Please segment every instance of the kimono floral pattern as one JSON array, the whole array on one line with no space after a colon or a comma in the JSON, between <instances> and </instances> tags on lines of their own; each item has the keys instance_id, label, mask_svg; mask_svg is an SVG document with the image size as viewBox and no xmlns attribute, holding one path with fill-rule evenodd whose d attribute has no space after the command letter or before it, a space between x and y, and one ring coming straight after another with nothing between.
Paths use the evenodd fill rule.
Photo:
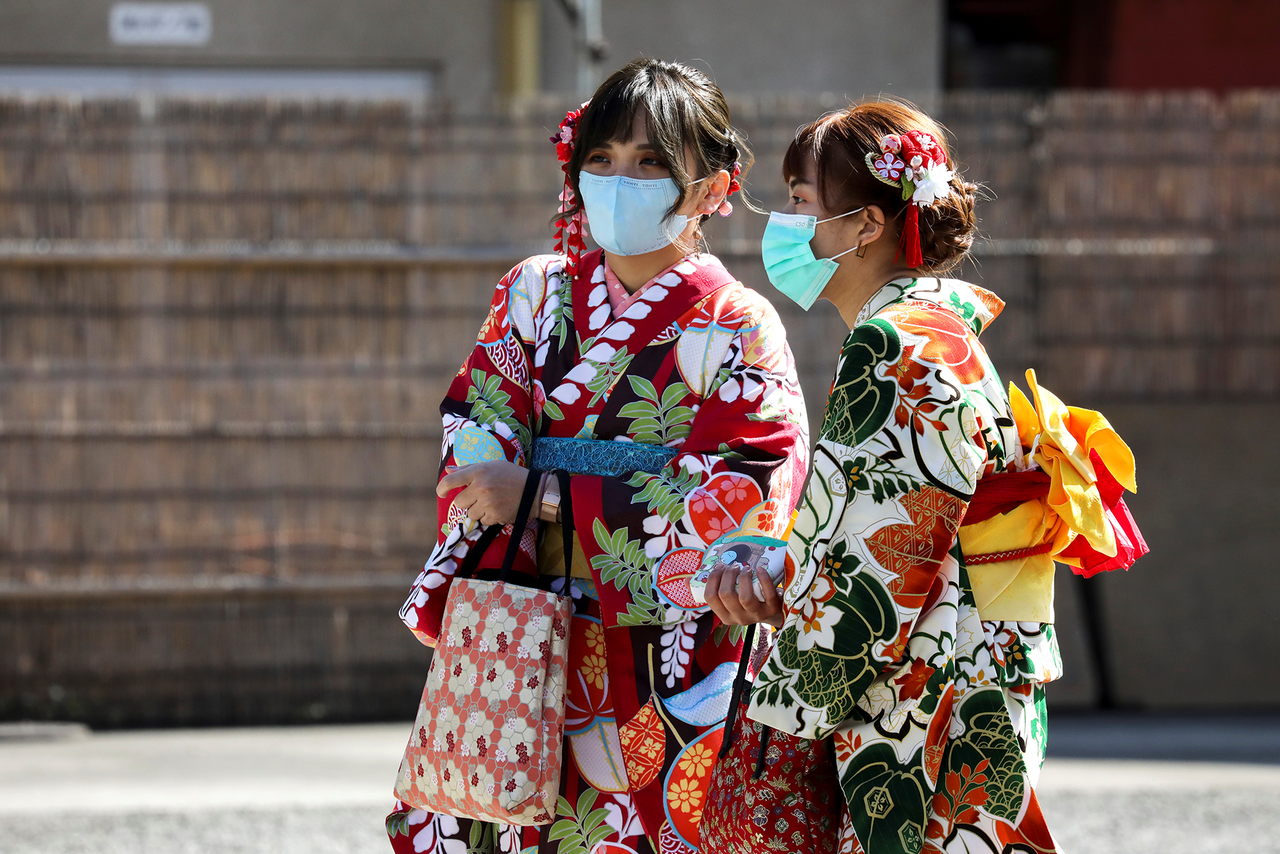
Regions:
<instances>
[{"instance_id":1,"label":"kimono floral pattern","mask_svg":"<svg viewBox=\"0 0 1280 854\"><path fill-rule=\"evenodd\" d=\"M603 252L584 254L572 286L560 255L537 256L515 267L498 285L475 347L456 376L441 407L444 424L442 468L504 458L524 465L538 436L662 444L677 453L661 471L620 478L574 474L570 494L576 536L593 578L575 580L575 611L570 640L565 755L557 814L549 825L475 836L496 850L678 854L697 850L698 830L714 758L719 748L743 631L718 624L707 608L677 608L657 588L657 568L681 565L686 551L700 554L753 507L770 500L788 517L807 469L807 418L791 352L773 306L735 281L712 255L690 255L659 275L616 317L607 298ZM400 615L422 642L434 645L450 580L482 531L445 497L439 501L440 536ZM388 817L393 844L406 851L445 852L449 844L412 842L431 821L405 807ZM536 575L537 525L519 534L518 570ZM480 571L499 567L513 531L506 530L480 559ZM448 841L470 842L473 823L462 820Z\"/></svg>"},{"instance_id":2,"label":"kimono floral pattern","mask_svg":"<svg viewBox=\"0 0 1280 854\"><path fill-rule=\"evenodd\" d=\"M979 479L991 473L1022 470L1027 465L1002 384L977 338L1004 306L994 295L960 281L927 279L892 281L868 301L844 345L814 456L814 468L789 545L784 592L786 622L754 685L748 716L757 721L804 738L832 737L847 809L840 851L891 854L938 852L1056 851L1033 789L1044 754L1044 685L1062 669L1051 625L983 621L976 609L956 534Z\"/></svg>"}]
</instances>

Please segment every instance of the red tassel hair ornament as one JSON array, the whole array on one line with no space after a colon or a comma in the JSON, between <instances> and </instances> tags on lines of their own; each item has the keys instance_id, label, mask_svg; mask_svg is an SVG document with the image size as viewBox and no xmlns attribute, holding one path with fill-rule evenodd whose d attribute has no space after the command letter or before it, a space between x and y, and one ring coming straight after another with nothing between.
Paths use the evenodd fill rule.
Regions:
<instances>
[{"instance_id":1,"label":"red tassel hair ornament","mask_svg":"<svg viewBox=\"0 0 1280 854\"><path fill-rule=\"evenodd\" d=\"M576 140L578 120L589 102L584 102L578 109L569 111L561 122L557 133L549 139L555 146L564 177L563 187L559 197L558 217L554 220L556 228L554 248L557 254L563 255L566 260L565 272L571 282L577 278L580 259L585 249L584 233L585 217L582 209L570 215L569 211L575 206L575 197L569 175L569 166Z\"/></svg>"},{"instance_id":2,"label":"red tassel hair ornament","mask_svg":"<svg viewBox=\"0 0 1280 854\"><path fill-rule=\"evenodd\" d=\"M950 183L956 173L949 168L947 156L942 146L932 134L918 129L902 134L888 134L881 139L881 152L868 152L865 157L868 167L876 178L885 184L902 189L902 197L908 204L895 262L904 257L906 264L913 269L923 266L919 226L919 210L949 196L952 190Z\"/></svg>"}]
</instances>

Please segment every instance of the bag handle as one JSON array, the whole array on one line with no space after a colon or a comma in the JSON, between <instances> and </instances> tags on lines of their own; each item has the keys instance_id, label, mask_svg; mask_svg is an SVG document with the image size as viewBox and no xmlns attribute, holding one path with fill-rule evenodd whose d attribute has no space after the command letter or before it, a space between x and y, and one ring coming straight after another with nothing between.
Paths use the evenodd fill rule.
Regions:
<instances>
[{"instance_id":1,"label":"bag handle","mask_svg":"<svg viewBox=\"0 0 1280 854\"><path fill-rule=\"evenodd\" d=\"M512 535L497 579L504 582L513 581L515 557L528 522L543 472L531 469L525 483L515 521L512 526ZM558 479L561 489L561 522L565 555L564 577L566 586L570 583L574 529L569 472L557 471L550 474ZM486 526L480 537L471 547L454 577L462 579L475 572L479 561L503 529L503 525Z\"/></svg>"},{"instance_id":2,"label":"bag handle","mask_svg":"<svg viewBox=\"0 0 1280 854\"><path fill-rule=\"evenodd\" d=\"M512 533L497 580L506 583L514 581L514 567L515 559L528 524L530 514L541 480L539 472L530 468L526 479L517 513L512 526ZM501 530L502 525L494 525L489 527Z\"/></svg>"},{"instance_id":3,"label":"bag handle","mask_svg":"<svg viewBox=\"0 0 1280 854\"><path fill-rule=\"evenodd\" d=\"M501 571L508 574L514 562L515 552L523 535L538 481L535 472L531 472L525 484L520 507L517 514L516 524L512 526L512 541L505 556ZM481 559L503 530L504 525L490 525L485 527L479 539L472 545L459 568L454 574L454 578L465 578L474 574ZM515 535L517 530L521 532L519 536Z\"/></svg>"}]
</instances>

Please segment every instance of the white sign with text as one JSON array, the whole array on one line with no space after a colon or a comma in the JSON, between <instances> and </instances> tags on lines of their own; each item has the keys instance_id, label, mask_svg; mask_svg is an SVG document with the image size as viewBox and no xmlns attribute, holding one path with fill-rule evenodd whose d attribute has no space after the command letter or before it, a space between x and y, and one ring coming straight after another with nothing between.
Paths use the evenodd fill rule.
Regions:
<instances>
[{"instance_id":1,"label":"white sign with text","mask_svg":"<svg viewBox=\"0 0 1280 854\"><path fill-rule=\"evenodd\" d=\"M124 2L113 5L109 21L110 37L115 44L152 46L203 45L209 41L211 34L211 14L207 5L200 3Z\"/></svg>"}]
</instances>

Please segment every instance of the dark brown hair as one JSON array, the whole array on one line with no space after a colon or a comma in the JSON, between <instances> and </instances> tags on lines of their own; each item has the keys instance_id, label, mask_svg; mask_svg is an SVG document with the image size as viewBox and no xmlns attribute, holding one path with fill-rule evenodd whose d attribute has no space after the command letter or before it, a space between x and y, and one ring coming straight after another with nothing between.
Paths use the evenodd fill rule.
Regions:
<instances>
[{"instance_id":1,"label":"dark brown hair","mask_svg":"<svg viewBox=\"0 0 1280 854\"><path fill-rule=\"evenodd\" d=\"M578 120L577 135L569 165L569 176L576 200L570 214L581 209L579 175L589 151L606 142L629 142L636 116L644 111L648 141L656 148L655 156L669 170L680 194L666 216L671 217L684 203L690 182L724 169L732 175L735 162L741 164L743 177L754 161L742 134L731 127L729 109L720 88L703 73L682 64L652 59L639 59L616 71L599 87ZM691 150L696 174L690 174L685 165L685 149Z\"/></svg>"},{"instance_id":2,"label":"dark brown hair","mask_svg":"<svg viewBox=\"0 0 1280 854\"><path fill-rule=\"evenodd\" d=\"M941 125L910 104L890 101L870 101L822 117L799 130L784 156L783 175L786 181L804 174L806 157L814 158L818 196L829 217L868 205L877 205L886 214L886 237L899 238L908 201L902 199L902 191L879 180L867 165L866 153L880 154L880 139L889 134L901 135L912 130L923 130L933 135L946 153L949 166L958 172ZM980 187L957 176L951 180L951 195L919 210L920 241L924 272L938 275L960 264L969 251L977 234L975 203Z\"/></svg>"}]
</instances>

